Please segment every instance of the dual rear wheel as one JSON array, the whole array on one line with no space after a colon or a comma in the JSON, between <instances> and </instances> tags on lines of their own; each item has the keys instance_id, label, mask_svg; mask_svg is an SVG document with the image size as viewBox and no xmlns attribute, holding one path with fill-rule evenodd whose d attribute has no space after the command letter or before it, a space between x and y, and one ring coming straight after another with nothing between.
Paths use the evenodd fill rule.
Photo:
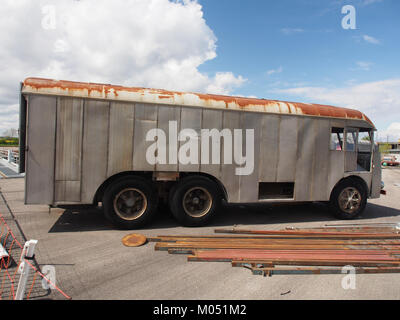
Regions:
<instances>
[{"instance_id":1,"label":"dual rear wheel","mask_svg":"<svg viewBox=\"0 0 400 320\"><path fill-rule=\"evenodd\" d=\"M132 229L144 226L151 221L157 211L158 199L158 193L152 181L136 176L132 176L118 181L109 186L104 193L103 200L104 211L107 218L116 225L124 229ZM200 176L193 176L182 179L169 191L169 207L172 214L182 225L190 227L195 227L204 225L210 221L215 215L219 208L222 198L222 194L219 187L215 182L208 178Z\"/></svg>"}]
</instances>

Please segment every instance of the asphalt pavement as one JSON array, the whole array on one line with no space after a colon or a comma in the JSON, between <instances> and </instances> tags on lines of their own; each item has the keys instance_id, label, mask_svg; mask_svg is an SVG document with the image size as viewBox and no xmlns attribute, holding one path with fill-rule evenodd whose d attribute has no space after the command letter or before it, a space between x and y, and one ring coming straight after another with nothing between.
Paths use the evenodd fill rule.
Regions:
<instances>
[{"instance_id":1,"label":"asphalt pavement","mask_svg":"<svg viewBox=\"0 0 400 320\"><path fill-rule=\"evenodd\" d=\"M127 299L162 300L209 299L213 300L230 299L331 299L400 299L400 274L364 274L356 276L356 289L343 290L342 281L345 275L278 275L270 277L253 276L250 271L243 268L234 268L228 263L187 262L185 255L170 255L165 252L155 252L153 242L138 248L129 248L122 245L121 238L130 233L140 233L146 236L169 235L214 235L214 228L236 226L248 229L265 229L276 230L288 227L319 227L327 224L350 223L334 219L329 212L325 205L319 203L298 205L271 205L263 204L226 206L210 226L201 228L186 228L179 226L167 212L166 208L160 208L156 221L144 229L129 232L118 230L103 218L101 210L84 208L70 210L50 209L46 206L38 206L24 205L24 179L0 179L0 213L11 221L17 221L26 239L34 239L39 240L35 257L40 266L51 265L56 268L57 285L74 299ZM351 223L367 223L400 222L400 187L395 185L400 182L400 169L383 169L383 177L388 195L370 201L363 216Z\"/></svg>"}]
</instances>

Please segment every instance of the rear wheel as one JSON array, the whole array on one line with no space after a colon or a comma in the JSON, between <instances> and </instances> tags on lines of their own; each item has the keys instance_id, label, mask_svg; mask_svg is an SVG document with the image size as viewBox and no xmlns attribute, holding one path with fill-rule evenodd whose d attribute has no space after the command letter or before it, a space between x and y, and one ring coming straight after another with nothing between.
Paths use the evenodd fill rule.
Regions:
<instances>
[{"instance_id":1,"label":"rear wheel","mask_svg":"<svg viewBox=\"0 0 400 320\"><path fill-rule=\"evenodd\" d=\"M355 218L361 214L364 210L366 206L367 200L367 192L366 188L363 183L354 179L348 179L339 183L334 189L331 196L330 203L330 208L333 213L337 218L346 220Z\"/></svg>"},{"instance_id":2,"label":"rear wheel","mask_svg":"<svg viewBox=\"0 0 400 320\"><path fill-rule=\"evenodd\" d=\"M217 213L220 207L222 198L222 194L217 184L209 178L198 176L192 176L184 179L174 186L170 193L169 202L171 211L173 215L182 225L192 227L202 226L208 223Z\"/></svg>"},{"instance_id":3,"label":"rear wheel","mask_svg":"<svg viewBox=\"0 0 400 320\"><path fill-rule=\"evenodd\" d=\"M139 177L129 177L114 183L106 189L103 199L104 212L106 217L117 226L124 229L131 229L141 227L150 222L150 221L156 212L158 199L157 193L153 187L151 182Z\"/></svg>"}]
</instances>

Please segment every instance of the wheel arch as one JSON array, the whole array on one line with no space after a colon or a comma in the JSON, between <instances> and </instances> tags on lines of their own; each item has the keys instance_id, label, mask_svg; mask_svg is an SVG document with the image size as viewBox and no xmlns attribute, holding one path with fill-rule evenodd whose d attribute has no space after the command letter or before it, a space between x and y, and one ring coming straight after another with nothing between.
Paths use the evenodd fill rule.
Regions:
<instances>
[{"instance_id":1,"label":"wheel arch","mask_svg":"<svg viewBox=\"0 0 400 320\"><path fill-rule=\"evenodd\" d=\"M139 176L144 178L148 178L148 179L152 177L151 172L144 172L124 171L126 172L121 172L110 177L105 180L100 186L97 190L94 196L93 202L96 206L97 203L102 201L103 196L106 190L109 186L117 181L122 180L128 178L132 176Z\"/></svg>"},{"instance_id":2,"label":"wheel arch","mask_svg":"<svg viewBox=\"0 0 400 320\"><path fill-rule=\"evenodd\" d=\"M212 175L200 172L193 172L189 173L181 173L181 178L184 178L192 176L200 176L208 178L214 182L219 188L223 195L224 200L228 201L228 194L226 189L222 182L214 176Z\"/></svg>"},{"instance_id":3,"label":"wheel arch","mask_svg":"<svg viewBox=\"0 0 400 320\"><path fill-rule=\"evenodd\" d=\"M366 182L363 178L360 177L355 175L350 175L352 176L343 177L345 178L340 179L332 189L330 194L330 198L331 198L333 193L337 186L344 182L345 181L356 181L362 185L364 187L368 197L370 193L370 192L369 188Z\"/></svg>"}]
</instances>

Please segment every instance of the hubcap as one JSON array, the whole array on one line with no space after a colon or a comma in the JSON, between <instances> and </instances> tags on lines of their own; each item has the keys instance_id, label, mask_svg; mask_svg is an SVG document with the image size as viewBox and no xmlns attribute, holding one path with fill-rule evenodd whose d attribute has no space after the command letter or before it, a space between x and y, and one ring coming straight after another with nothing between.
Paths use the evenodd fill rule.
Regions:
<instances>
[{"instance_id":1,"label":"hubcap","mask_svg":"<svg viewBox=\"0 0 400 320\"><path fill-rule=\"evenodd\" d=\"M200 218L204 216L209 212L211 208L213 203L211 194L205 189L200 187L196 187L191 189L186 192L183 198L183 207L186 213L190 216L196 218Z\"/></svg>"},{"instance_id":2,"label":"hubcap","mask_svg":"<svg viewBox=\"0 0 400 320\"><path fill-rule=\"evenodd\" d=\"M135 220L139 218L143 215L147 208L147 199L143 192L137 189L133 188L128 188L123 190L115 196L114 201L114 210L118 216L125 220L131 220L129 221Z\"/></svg>"},{"instance_id":3,"label":"hubcap","mask_svg":"<svg viewBox=\"0 0 400 320\"><path fill-rule=\"evenodd\" d=\"M362 197L360 193L357 189L352 187L348 187L342 191L339 197L339 205L342 211L351 214L358 210L360 208Z\"/></svg>"}]
</instances>

